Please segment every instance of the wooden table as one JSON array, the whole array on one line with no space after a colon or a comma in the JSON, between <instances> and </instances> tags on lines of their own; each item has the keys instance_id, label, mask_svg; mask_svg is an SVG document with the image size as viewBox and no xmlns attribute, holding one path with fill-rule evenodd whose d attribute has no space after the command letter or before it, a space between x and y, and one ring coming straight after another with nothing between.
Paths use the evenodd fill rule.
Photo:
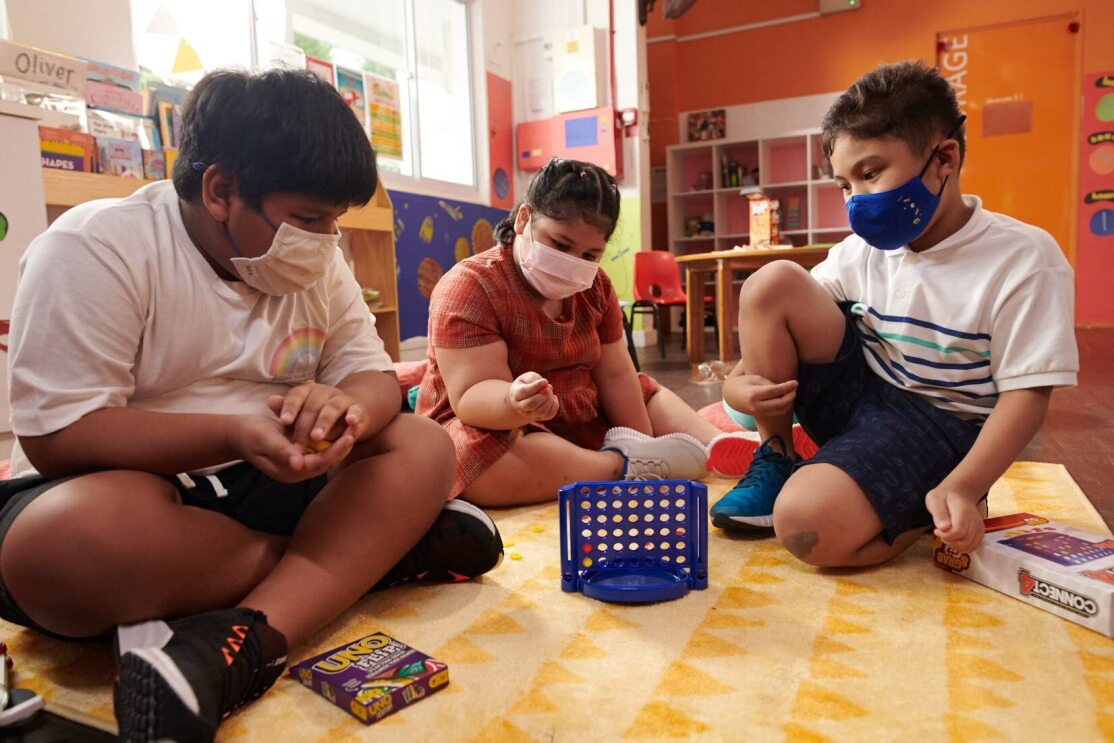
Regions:
<instances>
[{"instance_id":1,"label":"wooden table","mask_svg":"<svg viewBox=\"0 0 1114 743\"><path fill-rule=\"evenodd\" d=\"M737 304L732 277L734 271L754 271L769 263L779 260L788 260L807 268L812 268L824 260L828 253L829 247L798 247L786 249L736 249L677 256L677 262L685 268L687 302L686 339L691 364L695 366L704 360L704 335L703 318L704 288L709 274L715 274L716 296L716 318L718 330L719 357L722 362L734 361L734 320Z\"/></svg>"}]
</instances>

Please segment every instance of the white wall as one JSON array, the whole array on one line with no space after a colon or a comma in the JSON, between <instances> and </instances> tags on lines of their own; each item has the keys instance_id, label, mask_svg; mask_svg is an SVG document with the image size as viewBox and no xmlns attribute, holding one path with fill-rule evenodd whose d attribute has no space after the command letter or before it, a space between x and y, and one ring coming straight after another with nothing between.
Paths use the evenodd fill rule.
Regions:
<instances>
[{"instance_id":1,"label":"white wall","mask_svg":"<svg viewBox=\"0 0 1114 743\"><path fill-rule=\"evenodd\" d=\"M98 0L83 2L72 0L6 0L7 21L11 40L39 48L131 68L136 67L132 38L131 11L129 0Z\"/></svg>"}]
</instances>

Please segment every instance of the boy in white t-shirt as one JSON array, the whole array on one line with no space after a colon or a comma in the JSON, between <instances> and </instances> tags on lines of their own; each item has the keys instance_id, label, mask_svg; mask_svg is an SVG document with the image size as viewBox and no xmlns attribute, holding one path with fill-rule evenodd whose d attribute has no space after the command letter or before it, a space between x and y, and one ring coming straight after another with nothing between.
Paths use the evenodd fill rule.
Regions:
<instances>
[{"instance_id":1,"label":"boy in white t-shirt","mask_svg":"<svg viewBox=\"0 0 1114 743\"><path fill-rule=\"evenodd\" d=\"M964 552L978 547L984 532L981 500L1042 425L1053 387L1075 385L1078 361L1073 325L1073 273L1056 243L1046 231L983 209L978 197L961 195L959 176L965 153L964 120L948 81L918 61L880 66L857 81L832 105L822 125L822 144L844 196L853 235L837 245L811 275L792 262L774 262L746 280L740 298L741 363L723 386L726 404L755 416L763 442L741 482L712 507L713 524L725 529L773 528L780 542L801 560L820 566L859 566L880 563L902 552L931 526L944 542ZM795 455L790 432L793 414L821 449L803 463Z\"/></svg>"},{"instance_id":2,"label":"boy in white t-shirt","mask_svg":"<svg viewBox=\"0 0 1114 743\"><path fill-rule=\"evenodd\" d=\"M400 414L400 389L361 292L338 247L337 219L351 206L366 204L377 188L375 157L364 131L336 90L305 71L273 70L258 75L220 70L199 81L183 108L181 146L172 181L148 185L126 200L92 202L70 210L32 244L23 258L10 335L12 419L18 442L12 480L0 486L0 617L58 636L87 639L118 628L115 710L123 740L211 740L222 717L264 692L282 672L288 651L373 588L411 579L462 579L486 572L501 558L502 544L491 520L468 503L446 503L454 471L453 444L438 425L421 417Z\"/></svg>"}]
</instances>

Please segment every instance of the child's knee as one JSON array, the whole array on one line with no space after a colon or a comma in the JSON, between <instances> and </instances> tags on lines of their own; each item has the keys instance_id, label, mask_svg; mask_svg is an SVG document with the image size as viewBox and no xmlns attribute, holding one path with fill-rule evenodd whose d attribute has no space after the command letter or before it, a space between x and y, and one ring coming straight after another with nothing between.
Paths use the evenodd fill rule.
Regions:
<instances>
[{"instance_id":1,"label":"child's knee","mask_svg":"<svg viewBox=\"0 0 1114 743\"><path fill-rule=\"evenodd\" d=\"M834 528L833 521L816 499L801 491L785 490L777 497L773 514L773 525L778 542L802 562L819 567L836 567L848 565L858 545L848 544L847 536Z\"/></svg>"},{"instance_id":2,"label":"child's knee","mask_svg":"<svg viewBox=\"0 0 1114 743\"><path fill-rule=\"evenodd\" d=\"M753 303L769 304L772 300L783 299L797 287L810 279L809 272L796 263L786 260L777 260L764 266L749 276L743 284L740 293L740 304Z\"/></svg>"}]
</instances>

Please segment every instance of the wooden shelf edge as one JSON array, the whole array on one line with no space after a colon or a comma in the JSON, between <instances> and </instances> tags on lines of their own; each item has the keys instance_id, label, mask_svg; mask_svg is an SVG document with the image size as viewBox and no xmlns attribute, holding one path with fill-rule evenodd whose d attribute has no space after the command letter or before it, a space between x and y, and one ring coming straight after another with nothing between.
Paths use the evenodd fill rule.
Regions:
<instances>
[{"instance_id":1,"label":"wooden shelf edge","mask_svg":"<svg viewBox=\"0 0 1114 743\"><path fill-rule=\"evenodd\" d=\"M369 311L373 314L377 315L382 314L389 314L398 312L398 308L394 306L385 306L381 307L369 308Z\"/></svg>"}]
</instances>

